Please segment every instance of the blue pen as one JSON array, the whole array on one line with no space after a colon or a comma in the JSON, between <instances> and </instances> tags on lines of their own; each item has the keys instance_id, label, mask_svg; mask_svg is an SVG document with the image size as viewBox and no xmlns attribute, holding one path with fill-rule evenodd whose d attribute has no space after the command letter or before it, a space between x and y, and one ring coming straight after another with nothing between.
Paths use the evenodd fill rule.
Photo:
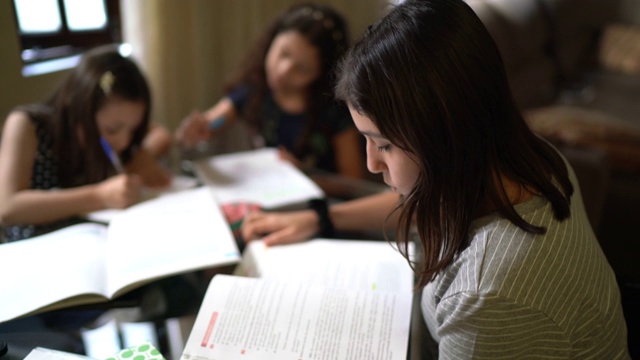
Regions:
<instances>
[{"instance_id":1,"label":"blue pen","mask_svg":"<svg viewBox=\"0 0 640 360\"><path fill-rule=\"evenodd\" d=\"M214 130L218 129L223 126L226 120L225 116L223 115L221 116L220 116L208 124L208 125L209 130Z\"/></svg>"},{"instance_id":2,"label":"blue pen","mask_svg":"<svg viewBox=\"0 0 640 360\"><path fill-rule=\"evenodd\" d=\"M113 150L109 144L104 137L101 137L100 140L101 145L105 153L114 167L118 173L124 173L125 171L120 160L118 156Z\"/></svg>"}]
</instances>

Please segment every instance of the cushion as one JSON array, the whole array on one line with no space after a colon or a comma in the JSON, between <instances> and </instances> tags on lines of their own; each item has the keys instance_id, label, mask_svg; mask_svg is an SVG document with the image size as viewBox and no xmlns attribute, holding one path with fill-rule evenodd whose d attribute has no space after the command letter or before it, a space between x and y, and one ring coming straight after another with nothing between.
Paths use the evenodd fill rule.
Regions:
<instances>
[{"instance_id":1,"label":"cushion","mask_svg":"<svg viewBox=\"0 0 640 360\"><path fill-rule=\"evenodd\" d=\"M599 62L606 69L621 73L635 75L640 74L640 25L612 24L606 27L601 40L599 51Z\"/></svg>"},{"instance_id":2,"label":"cushion","mask_svg":"<svg viewBox=\"0 0 640 360\"><path fill-rule=\"evenodd\" d=\"M524 111L525 119L532 130L550 141L559 145L574 146L584 148L590 148L602 151L608 156L612 170L636 173L640 173L640 127L624 122L611 115L597 110L565 105L555 105L532 109Z\"/></svg>"}]
</instances>

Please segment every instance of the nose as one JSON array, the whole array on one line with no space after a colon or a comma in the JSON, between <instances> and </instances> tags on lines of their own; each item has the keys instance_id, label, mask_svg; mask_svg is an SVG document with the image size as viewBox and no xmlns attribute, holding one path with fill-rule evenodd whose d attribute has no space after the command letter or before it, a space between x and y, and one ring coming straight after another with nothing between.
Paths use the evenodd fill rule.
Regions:
<instances>
[{"instance_id":1,"label":"nose","mask_svg":"<svg viewBox=\"0 0 640 360\"><path fill-rule=\"evenodd\" d=\"M293 66L293 62L287 59L280 61L278 68L277 66L277 74L278 76L283 77L287 75L292 70Z\"/></svg>"},{"instance_id":2,"label":"nose","mask_svg":"<svg viewBox=\"0 0 640 360\"><path fill-rule=\"evenodd\" d=\"M371 173L375 174L383 172L385 168L385 164L381 156L380 152L376 149L376 145L373 144L369 141L367 141L366 149L367 157L367 168Z\"/></svg>"}]
</instances>

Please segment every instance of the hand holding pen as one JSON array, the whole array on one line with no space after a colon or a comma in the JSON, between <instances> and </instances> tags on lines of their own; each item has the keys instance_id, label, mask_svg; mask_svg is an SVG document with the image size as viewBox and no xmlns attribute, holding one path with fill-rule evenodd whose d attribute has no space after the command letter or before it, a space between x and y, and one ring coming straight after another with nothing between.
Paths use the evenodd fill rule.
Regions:
<instances>
[{"instance_id":1,"label":"hand holding pen","mask_svg":"<svg viewBox=\"0 0 640 360\"><path fill-rule=\"evenodd\" d=\"M101 137L100 142L105 154L109 159L118 173L117 175L107 179L97 184L97 191L98 197L105 208L125 208L139 201L142 187L142 182L140 176L133 174L127 174L118 156L105 139Z\"/></svg>"},{"instance_id":2,"label":"hand holding pen","mask_svg":"<svg viewBox=\"0 0 640 360\"><path fill-rule=\"evenodd\" d=\"M104 137L100 137L100 143L105 153L109 160L113 165L116 170L119 174L124 174L125 172L124 168L121 162L119 157L116 153L112 148L108 142Z\"/></svg>"},{"instance_id":3,"label":"hand holding pen","mask_svg":"<svg viewBox=\"0 0 640 360\"><path fill-rule=\"evenodd\" d=\"M177 141L189 149L201 142L210 140L213 133L224 125L226 121L225 116L220 116L214 119L208 119L201 113L194 110L186 118L182 120L181 124L176 133Z\"/></svg>"}]
</instances>

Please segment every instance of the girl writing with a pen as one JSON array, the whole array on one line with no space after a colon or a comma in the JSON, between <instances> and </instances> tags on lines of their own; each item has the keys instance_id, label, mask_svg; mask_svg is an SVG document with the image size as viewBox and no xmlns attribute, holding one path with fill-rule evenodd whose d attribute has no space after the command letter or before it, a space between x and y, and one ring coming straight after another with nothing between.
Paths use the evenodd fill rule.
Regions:
<instances>
[{"instance_id":1,"label":"girl writing with a pen","mask_svg":"<svg viewBox=\"0 0 640 360\"><path fill-rule=\"evenodd\" d=\"M354 178L364 177L364 148L357 132L351 121L346 106L337 103L332 96L333 70L338 57L347 47L349 38L346 21L333 9L325 5L309 3L301 3L292 6L277 17L266 30L248 55L244 66L239 73L226 87L226 95L212 107L202 113L194 111L183 120L176 133L179 143L188 148L216 136L237 120L242 119L249 127L253 139L261 139L252 146L280 147L282 157L305 170L318 169Z\"/></svg>"},{"instance_id":2,"label":"girl writing with a pen","mask_svg":"<svg viewBox=\"0 0 640 360\"><path fill-rule=\"evenodd\" d=\"M165 130L158 126L150 125L149 117L151 97L147 81L134 62L107 48L99 48L87 52L77 67L73 68L46 103L16 107L7 117L0 142L0 223L4 228L6 240L13 241L40 235L80 221L82 214L108 208L124 208L138 201L142 186L159 187L169 185L172 177L157 161L154 155ZM116 169L116 161L122 162L122 169Z\"/></svg>"}]
</instances>

